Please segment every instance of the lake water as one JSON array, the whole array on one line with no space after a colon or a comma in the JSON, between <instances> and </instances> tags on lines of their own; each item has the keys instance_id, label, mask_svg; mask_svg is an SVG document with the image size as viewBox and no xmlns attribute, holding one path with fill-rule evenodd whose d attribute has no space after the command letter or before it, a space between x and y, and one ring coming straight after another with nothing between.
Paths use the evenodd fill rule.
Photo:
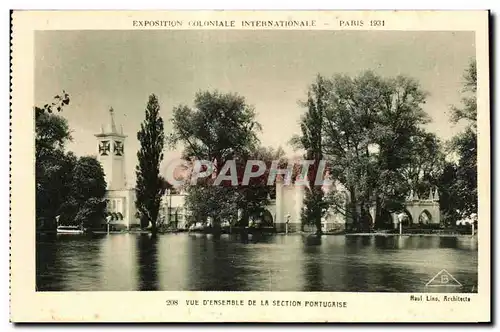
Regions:
<instances>
[{"instance_id":1,"label":"lake water","mask_svg":"<svg viewBox=\"0 0 500 332\"><path fill-rule=\"evenodd\" d=\"M426 282L443 269L447 270L463 286L442 289L448 292L477 292L477 267L478 263L477 238L466 237L384 236L324 236L318 240L312 240L304 235L277 235L255 236L248 239L237 235L222 235L219 239L209 235L180 233L159 235L155 240L146 234L115 234L94 236L72 235L42 236L37 239L37 274L36 279L38 291L123 291L148 290L177 291L181 290L204 291L318 291L411 292L440 291L441 287L425 287Z\"/></svg>"}]
</instances>

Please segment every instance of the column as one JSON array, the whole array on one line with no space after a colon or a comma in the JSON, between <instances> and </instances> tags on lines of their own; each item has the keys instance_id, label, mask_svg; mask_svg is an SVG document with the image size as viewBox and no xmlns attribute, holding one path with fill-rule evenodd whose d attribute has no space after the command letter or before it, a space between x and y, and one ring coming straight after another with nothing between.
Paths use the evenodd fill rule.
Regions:
<instances>
[{"instance_id":1,"label":"column","mask_svg":"<svg viewBox=\"0 0 500 332\"><path fill-rule=\"evenodd\" d=\"M283 182L280 180L276 180L276 201L275 199L276 205L276 218L275 223L279 224L284 222L283 217L283 211L282 213L283 205L282 207L283 201Z\"/></svg>"}]
</instances>

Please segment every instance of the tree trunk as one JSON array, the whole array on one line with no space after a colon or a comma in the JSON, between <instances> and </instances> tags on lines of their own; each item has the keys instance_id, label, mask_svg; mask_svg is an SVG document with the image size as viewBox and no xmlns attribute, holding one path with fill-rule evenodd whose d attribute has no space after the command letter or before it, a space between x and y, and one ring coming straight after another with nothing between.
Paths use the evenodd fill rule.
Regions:
<instances>
[{"instance_id":1,"label":"tree trunk","mask_svg":"<svg viewBox=\"0 0 500 332\"><path fill-rule=\"evenodd\" d=\"M317 235L321 235L323 234L321 222L321 218L319 221L319 222L316 223L316 233Z\"/></svg>"},{"instance_id":2,"label":"tree trunk","mask_svg":"<svg viewBox=\"0 0 500 332\"><path fill-rule=\"evenodd\" d=\"M350 193L350 206L352 222L352 227L356 227L356 229L359 225L359 221L358 206L356 197L355 188L351 186Z\"/></svg>"},{"instance_id":3,"label":"tree trunk","mask_svg":"<svg viewBox=\"0 0 500 332\"><path fill-rule=\"evenodd\" d=\"M321 220L322 216L322 210L323 192L321 187L317 186L314 187L315 205L315 218L316 234L321 236L322 232L322 224Z\"/></svg>"},{"instance_id":4,"label":"tree trunk","mask_svg":"<svg viewBox=\"0 0 500 332\"><path fill-rule=\"evenodd\" d=\"M150 219L151 225L151 232L153 236L157 236L156 235L158 231L157 222L158 218L159 206L151 206L151 209L154 211L150 211L151 221Z\"/></svg>"},{"instance_id":5,"label":"tree trunk","mask_svg":"<svg viewBox=\"0 0 500 332\"><path fill-rule=\"evenodd\" d=\"M221 233L221 228L220 224L219 219L214 217L212 220L212 233L214 237L220 237Z\"/></svg>"},{"instance_id":6,"label":"tree trunk","mask_svg":"<svg viewBox=\"0 0 500 332\"><path fill-rule=\"evenodd\" d=\"M157 229L156 220L150 220L151 224L151 233L153 237L155 237L157 233Z\"/></svg>"},{"instance_id":7,"label":"tree trunk","mask_svg":"<svg viewBox=\"0 0 500 332\"><path fill-rule=\"evenodd\" d=\"M381 215L380 199L379 199L378 195L376 195L375 200L375 213L373 223L374 227L378 229L382 228L383 226Z\"/></svg>"}]
</instances>

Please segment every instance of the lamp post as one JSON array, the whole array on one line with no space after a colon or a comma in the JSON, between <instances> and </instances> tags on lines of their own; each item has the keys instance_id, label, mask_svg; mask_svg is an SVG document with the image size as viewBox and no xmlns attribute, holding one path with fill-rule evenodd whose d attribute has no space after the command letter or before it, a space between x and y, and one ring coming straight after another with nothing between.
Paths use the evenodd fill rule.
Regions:
<instances>
[{"instance_id":1,"label":"lamp post","mask_svg":"<svg viewBox=\"0 0 500 332\"><path fill-rule=\"evenodd\" d=\"M107 232L108 235L110 231L110 222L112 217L109 214L106 218Z\"/></svg>"}]
</instances>

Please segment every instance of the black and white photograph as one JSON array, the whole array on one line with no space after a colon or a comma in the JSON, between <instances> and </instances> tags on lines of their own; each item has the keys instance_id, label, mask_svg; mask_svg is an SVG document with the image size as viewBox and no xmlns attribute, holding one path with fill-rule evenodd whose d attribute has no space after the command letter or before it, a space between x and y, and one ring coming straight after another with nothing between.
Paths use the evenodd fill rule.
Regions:
<instances>
[{"instance_id":1,"label":"black and white photograph","mask_svg":"<svg viewBox=\"0 0 500 332\"><path fill-rule=\"evenodd\" d=\"M477 293L477 248L476 77L474 33L466 32L224 31L42 31L35 34L37 291L178 290L223 291L337 291L420 292L430 288L426 285L438 272L454 283L453 293Z\"/></svg>"}]
</instances>

